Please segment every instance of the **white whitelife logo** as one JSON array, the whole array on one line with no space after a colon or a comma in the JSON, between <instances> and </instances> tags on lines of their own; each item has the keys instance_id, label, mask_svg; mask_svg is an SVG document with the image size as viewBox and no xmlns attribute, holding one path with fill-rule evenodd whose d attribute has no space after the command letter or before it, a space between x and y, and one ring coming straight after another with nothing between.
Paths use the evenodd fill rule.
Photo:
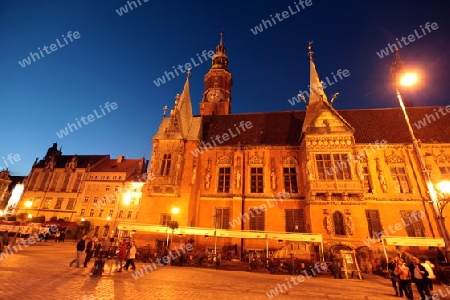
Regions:
<instances>
[{"instance_id":1,"label":"white whitelife logo","mask_svg":"<svg viewBox=\"0 0 450 300\"><path fill-rule=\"evenodd\" d=\"M59 49L56 44L51 44L48 48L45 44L42 50L38 46L39 53L35 53L31 52L29 56L21 61L18 62L21 67L24 68L32 63L31 59L35 62L37 57L38 60L44 57L44 55L43 50L44 50L46 54L50 54L65 46L69 44L70 43L66 40L69 39L71 43L75 39L79 39L81 37L79 32L77 31L73 32L73 35L71 31L70 30L67 34L67 39L63 34L62 36L65 43L66 44L61 44L61 43L57 37L56 41L59 47ZM50 52L47 50L50 49ZM41 55L38 54L40 53Z\"/></svg>"}]
</instances>

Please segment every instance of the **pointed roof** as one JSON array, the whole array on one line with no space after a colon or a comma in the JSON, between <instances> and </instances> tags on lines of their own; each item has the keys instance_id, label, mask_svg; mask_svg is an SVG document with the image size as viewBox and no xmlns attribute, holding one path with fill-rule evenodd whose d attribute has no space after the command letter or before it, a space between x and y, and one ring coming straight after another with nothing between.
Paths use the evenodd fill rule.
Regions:
<instances>
[{"instance_id":1,"label":"pointed roof","mask_svg":"<svg viewBox=\"0 0 450 300\"><path fill-rule=\"evenodd\" d=\"M325 111L330 111L346 125L351 131L355 131L351 126L331 105L328 100L323 88L322 82L320 79L314 63L312 47L312 42L309 42L308 47L308 52L310 64L310 90L309 99L307 107L305 119L302 128L302 134L306 133L311 126L319 115Z\"/></svg>"},{"instance_id":2,"label":"pointed roof","mask_svg":"<svg viewBox=\"0 0 450 300\"><path fill-rule=\"evenodd\" d=\"M221 31L220 36L221 36L219 45L216 48L215 53L212 58L212 65L211 69L221 69L228 70L228 58L226 54L226 49L223 43L223 39L224 33L222 32Z\"/></svg>"},{"instance_id":3,"label":"pointed roof","mask_svg":"<svg viewBox=\"0 0 450 300\"><path fill-rule=\"evenodd\" d=\"M188 70L188 74L186 80L182 93L179 97L177 102L175 106L176 113L176 117L178 122L180 131L183 138L186 138L192 123L193 116L192 111L192 106L191 101L189 84L190 74L190 70Z\"/></svg>"}]
</instances>

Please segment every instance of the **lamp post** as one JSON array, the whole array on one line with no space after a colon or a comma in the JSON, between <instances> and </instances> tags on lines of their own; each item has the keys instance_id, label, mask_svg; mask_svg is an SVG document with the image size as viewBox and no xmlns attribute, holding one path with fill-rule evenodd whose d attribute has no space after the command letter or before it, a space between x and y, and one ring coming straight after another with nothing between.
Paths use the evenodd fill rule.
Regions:
<instances>
[{"instance_id":1,"label":"lamp post","mask_svg":"<svg viewBox=\"0 0 450 300\"><path fill-rule=\"evenodd\" d=\"M176 221L170 221L169 226L170 230L171 228L170 239L170 245L169 242L169 234L168 232L167 239L167 248L168 252L172 251L171 250L170 248L171 248L172 241L174 230L178 228L179 226L178 222ZM180 211L180 209L176 206L171 209L171 215L177 215ZM172 265L171 264L171 256L169 252L168 254L169 254L168 266Z\"/></svg>"},{"instance_id":2,"label":"lamp post","mask_svg":"<svg viewBox=\"0 0 450 300\"><path fill-rule=\"evenodd\" d=\"M216 213L214 216L214 257L216 257L217 253L217 210Z\"/></svg>"},{"instance_id":3,"label":"lamp post","mask_svg":"<svg viewBox=\"0 0 450 300\"><path fill-rule=\"evenodd\" d=\"M450 260L450 247L449 240L446 234L445 225L439 215L439 201L430 174L427 169L424 159L421 153L419 144L414 134L400 91L400 85L405 86L413 86L417 81L417 75L411 73L401 74L405 76L400 77L398 73L403 72L403 62L401 61L397 48L395 51L395 58L391 65L390 69L396 92L397 97L405 119L413 144L413 148L419 162L420 168L426 185L427 191L430 197L433 210L433 215L436 220L441 236L445 243L445 256L448 263Z\"/></svg>"},{"instance_id":4,"label":"lamp post","mask_svg":"<svg viewBox=\"0 0 450 300\"><path fill-rule=\"evenodd\" d=\"M450 199L447 198L447 195L450 195L450 181L442 181L437 184L438 191L439 190L442 197L442 199L438 201L439 216L438 214L438 216L444 226L444 233L446 236L448 240L449 236L449 235L445 226L445 217L443 213L445 207L449 202Z\"/></svg>"}]
</instances>

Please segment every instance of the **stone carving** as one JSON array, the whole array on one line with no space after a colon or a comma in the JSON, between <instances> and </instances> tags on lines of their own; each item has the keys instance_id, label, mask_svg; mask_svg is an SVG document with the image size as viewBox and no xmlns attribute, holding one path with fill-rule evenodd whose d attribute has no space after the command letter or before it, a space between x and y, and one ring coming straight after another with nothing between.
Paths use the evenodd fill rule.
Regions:
<instances>
[{"instance_id":1,"label":"stone carving","mask_svg":"<svg viewBox=\"0 0 450 300\"><path fill-rule=\"evenodd\" d=\"M386 162L389 164L405 164L405 163L404 159L399 156L393 154L391 155L386 158Z\"/></svg>"},{"instance_id":2,"label":"stone carving","mask_svg":"<svg viewBox=\"0 0 450 300\"><path fill-rule=\"evenodd\" d=\"M378 175L380 183L380 184L384 193L388 192L387 191L387 184L384 176L382 171L379 171L379 177Z\"/></svg>"},{"instance_id":3,"label":"stone carving","mask_svg":"<svg viewBox=\"0 0 450 300\"><path fill-rule=\"evenodd\" d=\"M237 170L235 178L236 184L236 188L240 188L241 184L241 174L239 170Z\"/></svg>"},{"instance_id":4,"label":"stone carving","mask_svg":"<svg viewBox=\"0 0 450 300\"><path fill-rule=\"evenodd\" d=\"M314 175L312 169L312 165L310 160L308 160L306 164L306 166L307 176L308 180L314 180Z\"/></svg>"},{"instance_id":5,"label":"stone carving","mask_svg":"<svg viewBox=\"0 0 450 300\"><path fill-rule=\"evenodd\" d=\"M194 167L192 172L191 183L193 186L195 183L196 179L196 175L197 171L196 167Z\"/></svg>"},{"instance_id":6,"label":"stone carving","mask_svg":"<svg viewBox=\"0 0 450 300\"><path fill-rule=\"evenodd\" d=\"M364 179L364 177L362 164L359 160L356 163L356 172L360 180L363 181Z\"/></svg>"},{"instance_id":7,"label":"stone carving","mask_svg":"<svg viewBox=\"0 0 450 300\"><path fill-rule=\"evenodd\" d=\"M217 161L217 164L221 164L230 165L232 164L232 161L230 157L226 156L224 156L220 157Z\"/></svg>"},{"instance_id":8,"label":"stone carving","mask_svg":"<svg viewBox=\"0 0 450 300\"><path fill-rule=\"evenodd\" d=\"M283 164L290 165L298 165L298 163L296 159L292 156L290 155L286 155L288 156L284 156L282 159Z\"/></svg>"},{"instance_id":9,"label":"stone carving","mask_svg":"<svg viewBox=\"0 0 450 300\"><path fill-rule=\"evenodd\" d=\"M205 185L205 189L208 190L209 190L210 186L211 178L211 174L210 170L207 169L207 171L205 175L204 181Z\"/></svg>"},{"instance_id":10,"label":"stone carving","mask_svg":"<svg viewBox=\"0 0 450 300\"><path fill-rule=\"evenodd\" d=\"M270 177L271 175L271 187L274 191L275 190L277 186L276 181L277 181L277 177L274 171L272 171Z\"/></svg>"},{"instance_id":11,"label":"stone carving","mask_svg":"<svg viewBox=\"0 0 450 300\"><path fill-rule=\"evenodd\" d=\"M251 165L260 164L264 164L264 162L263 157L258 156L255 152L255 155L250 158L249 163Z\"/></svg>"},{"instance_id":12,"label":"stone carving","mask_svg":"<svg viewBox=\"0 0 450 300\"><path fill-rule=\"evenodd\" d=\"M355 226L354 228L353 218L351 216L347 216L346 221L346 225L347 229L346 231L349 235L353 235L354 234Z\"/></svg>"}]
</instances>

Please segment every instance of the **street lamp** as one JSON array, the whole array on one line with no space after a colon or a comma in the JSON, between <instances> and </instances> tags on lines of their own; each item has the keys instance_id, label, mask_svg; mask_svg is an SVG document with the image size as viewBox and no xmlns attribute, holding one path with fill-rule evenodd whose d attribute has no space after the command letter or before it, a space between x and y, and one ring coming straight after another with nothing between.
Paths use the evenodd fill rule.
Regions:
<instances>
[{"instance_id":1,"label":"street lamp","mask_svg":"<svg viewBox=\"0 0 450 300\"><path fill-rule=\"evenodd\" d=\"M445 256L448 263L450 260L450 247L449 240L446 234L445 225L440 217L439 202L430 174L427 169L424 159L421 153L419 144L414 134L400 91L399 87L400 85L407 86L411 86L417 82L417 75L410 73L403 73L401 77L397 74L403 71L403 63L401 60L397 49L395 49L395 58L391 65L390 69L393 81L395 86L396 94L411 136L414 150L420 165L421 170L432 205L434 218L436 219L440 234L445 243Z\"/></svg>"},{"instance_id":2,"label":"street lamp","mask_svg":"<svg viewBox=\"0 0 450 300\"><path fill-rule=\"evenodd\" d=\"M439 213L439 217L444 225L445 233L447 237L449 236L445 226L445 217L443 213L445 207L449 202L450 199L447 198L446 195L450 195L450 181L442 181L437 184L437 188L438 188L442 196L442 200L439 200L438 203Z\"/></svg>"}]
</instances>

